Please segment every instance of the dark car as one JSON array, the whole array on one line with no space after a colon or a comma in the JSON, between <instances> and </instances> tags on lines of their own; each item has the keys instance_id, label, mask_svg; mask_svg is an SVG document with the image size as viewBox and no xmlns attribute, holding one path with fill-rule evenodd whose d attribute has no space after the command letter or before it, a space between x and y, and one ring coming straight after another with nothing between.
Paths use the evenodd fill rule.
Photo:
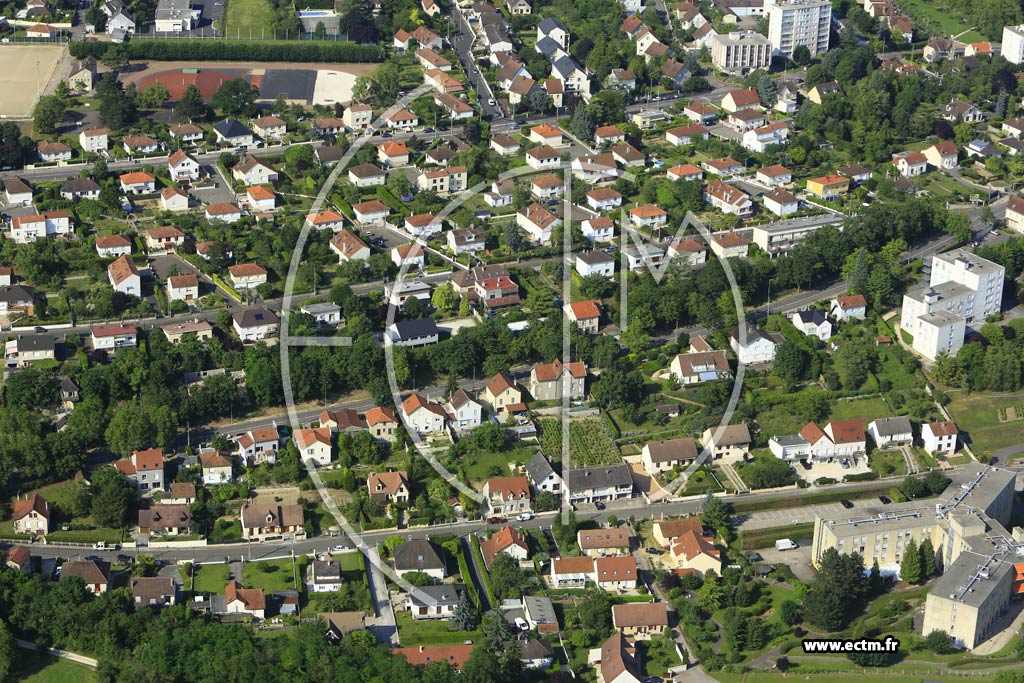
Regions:
<instances>
[{"instance_id":1,"label":"dark car","mask_svg":"<svg viewBox=\"0 0 1024 683\"><path fill-rule=\"evenodd\" d=\"M663 550L653 547L645 548L645 552L652 555L663 555Z\"/></svg>"},{"instance_id":2,"label":"dark car","mask_svg":"<svg viewBox=\"0 0 1024 683\"><path fill-rule=\"evenodd\" d=\"M492 517L487 519L487 523L490 524L500 524L504 523L504 519L500 517Z\"/></svg>"},{"instance_id":3,"label":"dark car","mask_svg":"<svg viewBox=\"0 0 1024 683\"><path fill-rule=\"evenodd\" d=\"M45 327L41 326L35 326L34 331L37 332L45 332L47 331Z\"/></svg>"},{"instance_id":4,"label":"dark car","mask_svg":"<svg viewBox=\"0 0 1024 683\"><path fill-rule=\"evenodd\" d=\"M879 500L882 504L887 505L891 503L891 499L885 496L881 496L880 495Z\"/></svg>"},{"instance_id":5,"label":"dark car","mask_svg":"<svg viewBox=\"0 0 1024 683\"><path fill-rule=\"evenodd\" d=\"M118 554L116 558L117 563L124 564L130 564L132 559L129 555L123 554Z\"/></svg>"},{"instance_id":6,"label":"dark car","mask_svg":"<svg viewBox=\"0 0 1024 683\"><path fill-rule=\"evenodd\" d=\"M429 126L424 128L423 127L423 132L426 133L430 133L434 132L434 128Z\"/></svg>"},{"instance_id":7,"label":"dark car","mask_svg":"<svg viewBox=\"0 0 1024 683\"><path fill-rule=\"evenodd\" d=\"M845 499L840 501L841 505L845 508L849 509L854 507L853 503L850 501Z\"/></svg>"},{"instance_id":8,"label":"dark car","mask_svg":"<svg viewBox=\"0 0 1024 683\"><path fill-rule=\"evenodd\" d=\"M604 503L598 501L598 502L594 503L597 510L604 510L606 506L605 505Z\"/></svg>"}]
</instances>

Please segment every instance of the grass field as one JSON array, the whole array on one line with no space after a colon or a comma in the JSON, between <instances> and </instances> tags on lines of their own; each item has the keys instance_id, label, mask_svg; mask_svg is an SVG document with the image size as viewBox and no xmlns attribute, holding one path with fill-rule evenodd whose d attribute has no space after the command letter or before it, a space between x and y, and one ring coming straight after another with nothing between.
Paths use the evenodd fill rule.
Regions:
<instances>
[{"instance_id":1,"label":"grass field","mask_svg":"<svg viewBox=\"0 0 1024 683\"><path fill-rule=\"evenodd\" d=\"M923 24L932 33L938 33L944 36L957 35L971 28L963 23L939 6L932 0L900 0L899 8L914 19ZM976 42L985 40L984 36L973 29L958 38L964 42Z\"/></svg>"},{"instance_id":2,"label":"grass field","mask_svg":"<svg viewBox=\"0 0 1024 683\"><path fill-rule=\"evenodd\" d=\"M777 527L752 530L748 531L740 531L738 535L738 547L743 550L750 550L773 547L776 541L786 538L797 541L804 539L809 539L813 536L814 528L813 522L800 523Z\"/></svg>"},{"instance_id":3,"label":"grass field","mask_svg":"<svg viewBox=\"0 0 1024 683\"><path fill-rule=\"evenodd\" d=\"M859 419L863 421L865 429L868 422L877 418L889 417L894 415L888 405L879 397L838 401L834 405L831 416L831 420Z\"/></svg>"},{"instance_id":4,"label":"grass field","mask_svg":"<svg viewBox=\"0 0 1024 683\"><path fill-rule=\"evenodd\" d=\"M195 569L194 586L195 593L223 593L225 587L228 581L229 569L228 565L224 564L218 564L214 565L196 565Z\"/></svg>"},{"instance_id":5,"label":"grass field","mask_svg":"<svg viewBox=\"0 0 1024 683\"><path fill-rule=\"evenodd\" d=\"M301 588L302 568L308 558L302 556L296 559L294 573L291 559L258 561L245 563L243 567L243 585L247 588L261 588L268 593L281 590L297 590ZM296 577L300 578L297 586Z\"/></svg>"},{"instance_id":6,"label":"grass field","mask_svg":"<svg viewBox=\"0 0 1024 683\"><path fill-rule=\"evenodd\" d=\"M226 10L225 37L235 37L245 39L251 37L255 38L273 34L274 28L274 15L271 7L267 0L228 0Z\"/></svg>"},{"instance_id":7,"label":"grass field","mask_svg":"<svg viewBox=\"0 0 1024 683\"><path fill-rule=\"evenodd\" d=\"M869 462L871 469L882 477L889 476L901 476L906 474L906 462L901 451L875 451L869 457Z\"/></svg>"},{"instance_id":8,"label":"grass field","mask_svg":"<svg viewBox=\"0 0 1024 683\"><path fill-rule=\"evenodd\" d=\"M888 683L921 683L922 676L909 674L905 675L898 674L887 668L873 670L867 669L860 669L842 673L797 673L800 669L791 667L788 677L797 677L805 683L867 683L871 681L884 681ZM770 672L752 672L744 674L736 674L717 672L712 676L723 683L781 683L788 680L787 675ZM962 676L946 676L929 673L926 678L931 681L953 682L962 683L964 679ZM992 678L971 676L970 680L976 683L991 683ZM834 668L840 667L829 664ZM847 662L852 666L852 662Z\"/></svg>"},{"instance_id":9,"label":"grass field","mask_svg":"<svg viewBox=\"0 0 1024 683\"><path fill-rule=\"evenodd\" d=\"M95 683L100 679L95 671L86 666L40 653L34 653L18 648L14 649L11 666L7 680L25 683Z\"/></svg>"},{"instance_id":10,"label":"grass field","mask_svg":"<svg viewBox=\"0 0 1024 683\"><path fill-rule=\"evenodd\" d=\"M414 620L408 611L398 611L395 615L401 641L403 647L413 647L421 645L448 645L461 644L465 641L470 640L476 642L481 636L480 631L461 631L453 630L450 621L442 620Z\"/></svg>"},{"instance_id":11,"label":"grass field","mask_svg":"<svg viewBox=\"0 0 1024 683\"><path fill-rule=\"evenodd\" d=\"M1024 442L1024 420L999 422L999 411L1013 406L1021 402L1020 394L997 396L977 394L969 395L955 390L948 393L952 401L947 407L962 434L966 432L975 453L991 452L1005 447L1017 445Z\"/></svg>"}]
</instances>

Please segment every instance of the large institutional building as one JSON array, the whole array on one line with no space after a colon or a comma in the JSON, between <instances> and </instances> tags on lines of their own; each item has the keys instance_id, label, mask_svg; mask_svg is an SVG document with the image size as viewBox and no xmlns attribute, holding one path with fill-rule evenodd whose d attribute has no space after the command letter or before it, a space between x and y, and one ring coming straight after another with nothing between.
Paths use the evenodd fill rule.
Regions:
<instances>
[{"instance_id":1,"label":"large institutional building","mask_svg":"<svg viewBox=\"0 0 1024 683\"><path fill-rule=\"evenodd\" d=\"M930 539L940 556L944 573L935 583L926 599L922 630L923 635L937 629L949 633L957 646L972 649L993 635L998 618L1008 606L1011 598L1024 592L1024 531L1018 527L1011 533L1006 530L1012 512L1016 474L1011 471L973 463L954 475L952 483L939 498L927 501L913 501L844 512L840 518L816 518L811 562L817 566L826 550L834 547L841 553L859 552L868 566L877 561L884 574L897 574L904 547L912 540L919 546L926 539Z\"/></svg>"},{"instance_id":2,"label":"large institutional building","mask_svg":"<svg viewBox=\"0 0 1024 683\"><path fill-rule=\"evenodd\" d=\"M967 327L984 321L987 317L1000 311L1005 271L1003 267L963 249L955 250L933 256L929 284L912 288L904 295L900 327L913 336L913 348L924 357L933 360L943 351L952 356L962 347Z\"/></svg>"},{"instance_id":3,"label":"large institutional building","mask_svg":"<svg viewBox=\"0 0 1024 683\"><path fill-rule=\"evenodd\" d=\"M796 46L803 45L808 48L812 57L828 50L831 25L832 4L827 0L766 0L764 7L769 20L768 31L768 38L775 53L791 57Z\"/></svg>"},{"instance_id":4,"label":"large institutional building","mask_svg":"<svg viewBox=\"0 0 1024 683\"><path fill-rule=\"evenodd\" d=\"M1024 25L1008 26L1003 27L1001 54L1010 62L1014 64L1021 64L1024 60Z\"/></svg>"},{"instance_id":5,"label":"large institutional building","mask_svg":"<svg viewBox=\"0 0 1024 683\"><path fill-rule=\"evenodd\" d=\"M734 32L713 36L711 48L711 56L713 64L722 71L737 73L741 73L769 67L771 63L772 51L772 45L768 39L757 33L748 30L747 32Z\"/></svg>"}]
</instances>

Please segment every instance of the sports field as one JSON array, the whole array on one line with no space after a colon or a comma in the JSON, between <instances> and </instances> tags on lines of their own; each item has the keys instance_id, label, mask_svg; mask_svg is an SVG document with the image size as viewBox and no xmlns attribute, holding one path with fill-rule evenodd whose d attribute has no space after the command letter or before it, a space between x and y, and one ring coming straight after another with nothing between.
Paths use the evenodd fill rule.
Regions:
<instances>
[{"instance_id":1,"label":"sports field","mask_svg":"<svg viewBox=\"0 0 1024 683\"><path fill-rule=\"evenodd\" d=\"M60 60L63 45L46 45L6 44L0 46L0 115L9 118L26 118L30 116L36 100L37 91L45 88Z\"/></svg>"},{"instance_id":2,"label":"sports field","mask_svg":"<svg viewBox=\"0 0 1024 683\"><path fill-rule=\"evenodd\" d=\"M268 0L227 0L226 11L225 37L243 39L269 37L273 35L274 27L274 12Z\"/></svg>"}]
</instances>

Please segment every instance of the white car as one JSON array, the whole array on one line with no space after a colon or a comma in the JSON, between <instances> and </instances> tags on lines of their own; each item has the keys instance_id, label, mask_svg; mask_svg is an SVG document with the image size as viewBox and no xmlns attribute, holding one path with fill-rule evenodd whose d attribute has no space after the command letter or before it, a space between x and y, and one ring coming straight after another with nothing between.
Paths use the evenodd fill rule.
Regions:
<instances>
[{"instance_id":1,"label":"white car","mask_svg":"<svg viewBox=\"0 0 1024 683\"><path fill-rule=\"evenodd\" d=\"M496 101L492 98L490 99L488 99L488 105L492 106L496 106Z\"/></svg>"},{"instance_id":2,"label":"white car","mask_svg":"<svg viewBox=\"0 0 1024 683\"><path fill-rule=\"evenodd\" d=\"M527 622L524 618L520 617L515 617L515 625L519 631L529 631L529 626Z\"/></svg>"},{"instance_id":3,"label":"white car","mask_svg":"<svg viewBox=\"0 0 1024 683\"><path fill-rule=\"evenodd\" d=\"M529 521L533 518L533 515L529 513L525 513L518 515L517 520L522 522Z\"/></svg>"},{"instance_id":4,"label":"white car","mask_svg":"<svg viewBox=\"0 0 1024 683\"><path fill-rule=\"evenodd\" d=\"M333 553L338 553L345 552L351 550L351 546L340 544L333 547L331 551Z\"/></svg>"}]
</instances>

